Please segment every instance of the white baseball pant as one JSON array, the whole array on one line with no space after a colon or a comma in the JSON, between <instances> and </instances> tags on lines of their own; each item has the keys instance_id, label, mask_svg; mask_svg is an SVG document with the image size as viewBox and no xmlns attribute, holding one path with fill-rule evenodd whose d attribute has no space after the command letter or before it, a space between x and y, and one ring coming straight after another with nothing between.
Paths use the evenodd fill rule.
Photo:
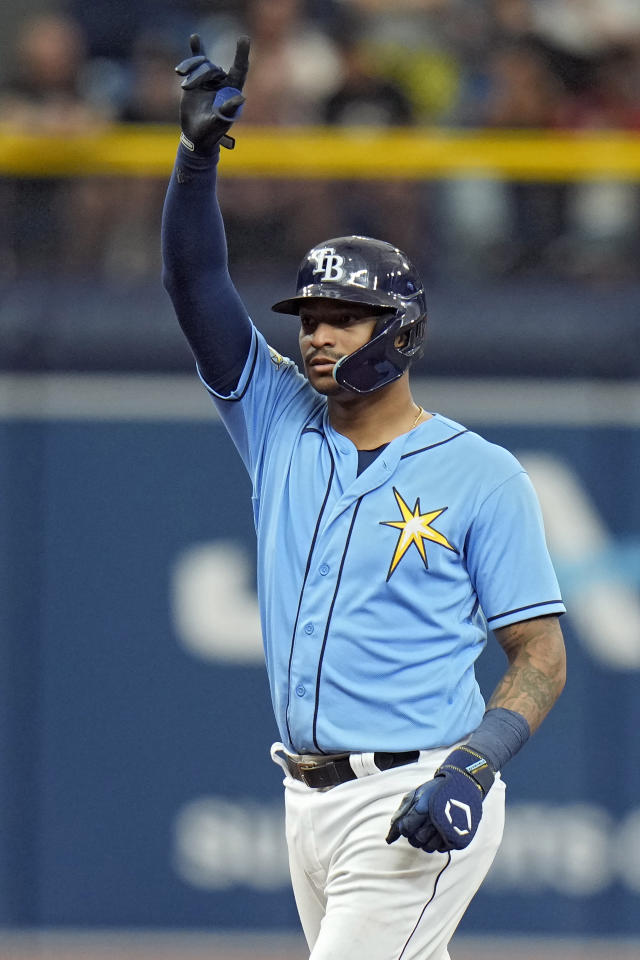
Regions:
<instances>
[{"instance_id":1,"label":"white baseball pant","mask_svg":"<svg viewBox=\"0 0 640 960\"><path fill-rule=\"evenodd\" d=\"M431 778L452 747L421 752L418 762L356 779L328 789L313 789L285 774L286 831L292 886L303 930L311 952L309 960L344 960L345 956L373 960L449 960L448 945L466 909L486 875L498 849L503 834L505 785L498 776L483 804L483 816L474 839L465 850L430 854L414 848L403 838L388 846L385 841L391 818L405 794ZM283 767L274 752L285 748L275 743L271 755Z\"/></svg>"}]
</instances>

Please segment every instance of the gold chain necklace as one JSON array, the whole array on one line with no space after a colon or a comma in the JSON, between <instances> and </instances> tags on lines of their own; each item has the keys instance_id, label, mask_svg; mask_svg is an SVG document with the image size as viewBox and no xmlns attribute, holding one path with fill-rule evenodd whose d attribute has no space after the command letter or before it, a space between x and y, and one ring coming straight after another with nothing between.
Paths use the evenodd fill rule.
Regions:
<instances>
[{"instance_id":1,"label":"gold chain necklace","mask_svg":"<svg viewBox=\"0 0 640 960\"><path fill-rule=\"evenodd\" d=\"M424 409L420 406L418 412L418 413L412 425L411 429L415 428L417 426L419 421L424 413Z\"/></svg>"}]
</instances>

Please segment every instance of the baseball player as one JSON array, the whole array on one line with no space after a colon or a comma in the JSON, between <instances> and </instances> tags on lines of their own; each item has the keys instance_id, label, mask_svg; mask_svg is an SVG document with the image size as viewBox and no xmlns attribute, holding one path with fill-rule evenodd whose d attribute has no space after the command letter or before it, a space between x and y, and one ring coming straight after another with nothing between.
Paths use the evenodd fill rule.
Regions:
<instances>
[{"instance_id":1,"label":"baseball player","mask_svg":"<svg viewBox=\"0 0 640 960\"><path fill-rule=\"evenodd\" d=\"M513 455L439 413L425 411L412 399L409 368L423 348L427 309L422 281L407 256L389 243L357 236L325 240L308 252L299 270L296 291L272 309L298 319L302 369L270 347L251 321L229 277L223 226L214 188L220 148L234 146L228 129L241 112L250 41L241 37L229 72L211 64L194 35L191 56L175 69L182 76L181 143L166 199L163 226L164 282L197 361L197 369L251 477L258 557L258 588L266 664L280 739L271 753L284 772L287 838L294 895L313 960L344 960L345 955L376 960L445 960L453 933L494 858L502 836L505 788L500 771L547 715L565 683L564 645L557 617L565 611L546 547L539 508L528 477ZM507 670L486 707L473 668L491 629L508 657Z\"/></svg>"}]
</instances>

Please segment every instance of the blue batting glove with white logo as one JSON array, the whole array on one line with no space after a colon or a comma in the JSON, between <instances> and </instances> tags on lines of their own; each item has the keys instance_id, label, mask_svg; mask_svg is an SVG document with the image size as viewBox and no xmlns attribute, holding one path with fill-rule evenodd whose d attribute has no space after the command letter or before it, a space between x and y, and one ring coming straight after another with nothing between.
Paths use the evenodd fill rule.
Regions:
<instances>
[{"instance_id":1,"label":"blue batting glove with white logo","mask_svg":"<svg viewBox=\"0 0 640 960\"><path fill-rule=\"evenodd\" d=\"M407 794L392 819L391 827L385 842L393 843L401 836L405 837L411 845L427 852L443 852L463 849L469 845L475 835L482 816L482 803L495 778L495 774L487 759L477 751L463 746L453 751L436 771L434 778Z\"/></svg>"}]
</instances>

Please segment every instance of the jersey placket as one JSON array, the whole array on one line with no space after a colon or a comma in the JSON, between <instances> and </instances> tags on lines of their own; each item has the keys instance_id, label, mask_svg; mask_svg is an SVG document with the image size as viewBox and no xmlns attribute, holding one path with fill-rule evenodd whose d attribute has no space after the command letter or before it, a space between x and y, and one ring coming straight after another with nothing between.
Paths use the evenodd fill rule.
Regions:
<instances>
[{"instance_id":1,"label":"jersey placket","mask_svg":"<svg viewBox=\"0 0 640 960\"><path fill-rule=\"evenodd\" d=\"M320 520L311 558L301 597L291 654L289 676L289 702L287 714L287 727L293 747L300 752L324 752L318 730L321 706L322 664L330 641L331 623L339 596L350 543L356 527L359 508L364 495L388 481L402 453L398 447L389 456L383 455L356 478L357 451L351 442L338 436L336 442L331 444L336 466L336 481L346 490Z\"/></svg>"}]
</instances>

